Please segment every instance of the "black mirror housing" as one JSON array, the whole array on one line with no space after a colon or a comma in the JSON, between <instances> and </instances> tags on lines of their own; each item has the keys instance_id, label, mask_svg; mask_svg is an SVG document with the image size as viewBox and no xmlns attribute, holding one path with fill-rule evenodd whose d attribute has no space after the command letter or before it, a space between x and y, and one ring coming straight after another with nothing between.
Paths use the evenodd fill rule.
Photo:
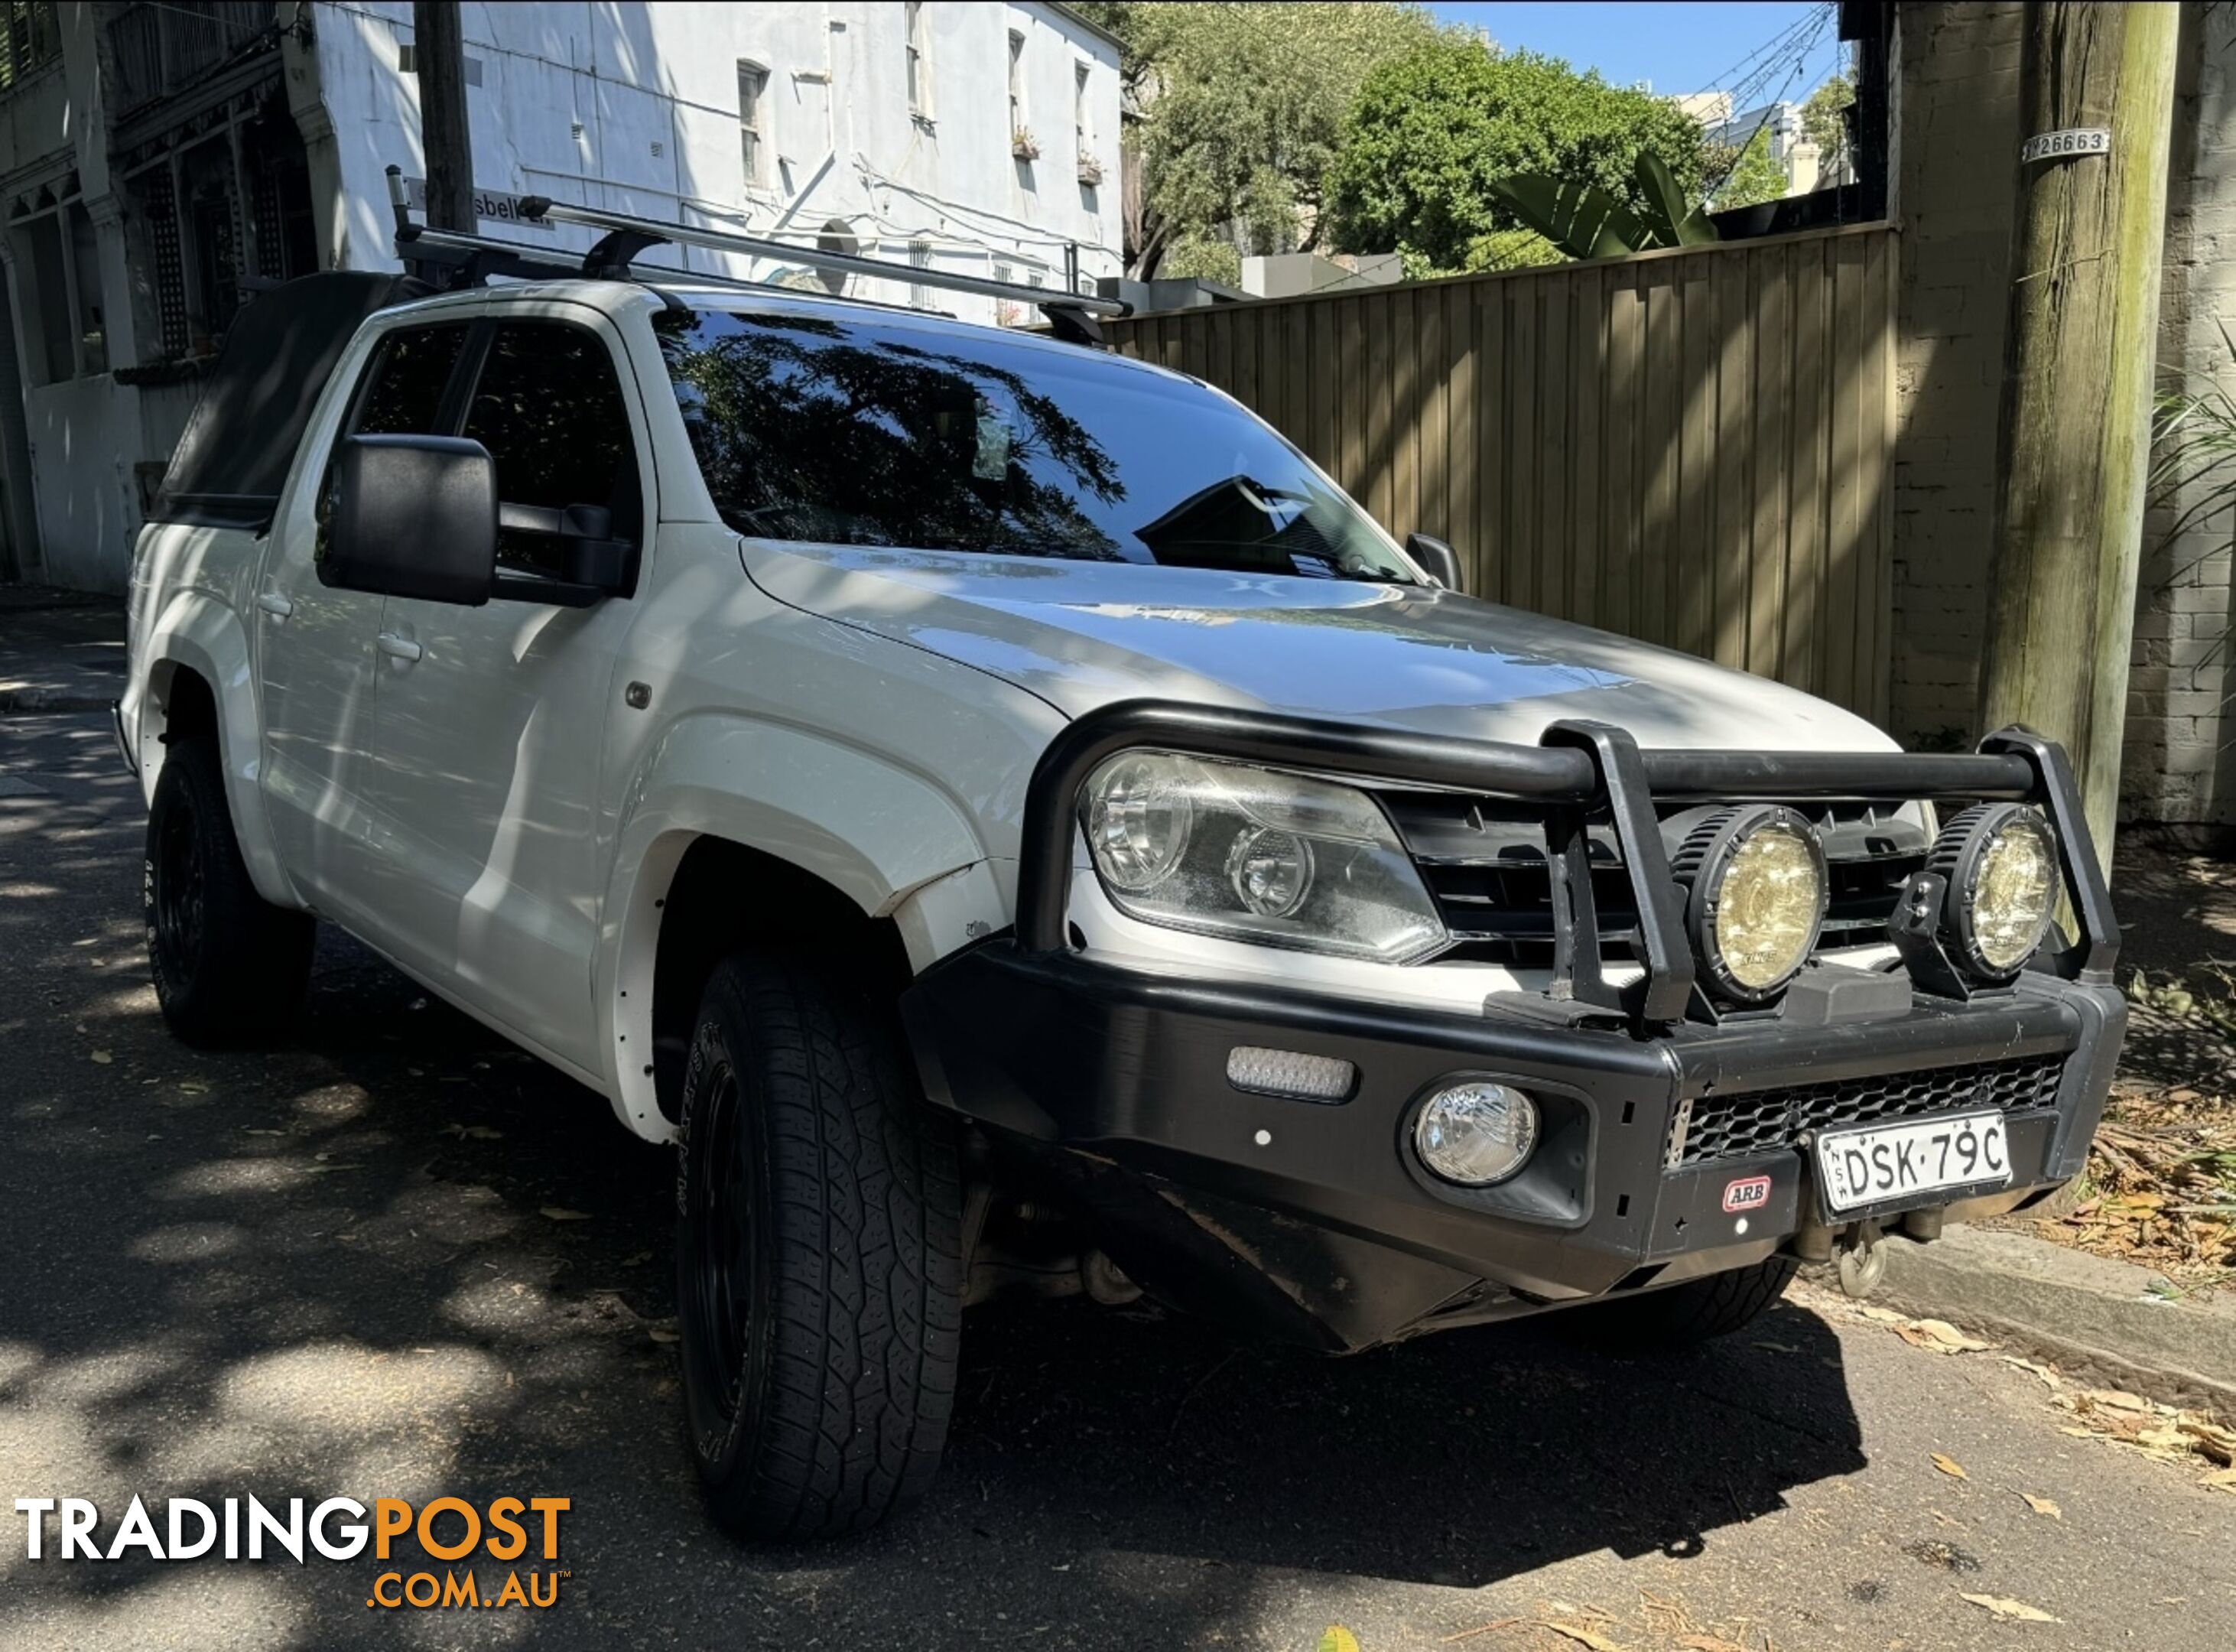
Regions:
<instances>
[{"instance_id":1,"label":"black mirror housing","mask_svg":"<svg viewBox=\"0 0 2236 1652\"><path fill-rule=\"evenodd\" d=\"M374 435L347 438L336 452L332 511L318 559L319 577L329 587L478 607L490 601L495 585L498 506L495 463L482 444L464 438L421 435Z\"/></svg>"},{"instance_id":2,"label":"black mirror housing","mask_svg":"<svg viewBox=\"0 0 2236 1652\"><path fill-rule=\"evenodd\" d=\"M1405 548L1410 557L1423 568L1439 586L1456 591L1463 591L1459 560L1454 550L1447 542L1420 533L1408 535Z\"/></svg>"}]
</instances>

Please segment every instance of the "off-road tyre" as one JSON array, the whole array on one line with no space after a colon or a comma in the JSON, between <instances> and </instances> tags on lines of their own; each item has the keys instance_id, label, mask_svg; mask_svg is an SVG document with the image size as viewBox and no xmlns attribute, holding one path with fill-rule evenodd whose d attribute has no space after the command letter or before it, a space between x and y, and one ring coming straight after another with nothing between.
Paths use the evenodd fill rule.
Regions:
<instances>
[{"instance_id":1,"label":"off-road tyre","mask_svg":"<svg viewBox=\"0 0 2236 1652\"><path fill-rule=\"evenodd\" d=\"M732 1531L753 1539L796 1542L862 1531L915 1504L934 1477L945 1438L957 1379L963 1280L958 1175L952 1129L924 1102L904 1056L894 1009L833 970L745 953L718 966L702 999L684 1076L679 1142L677 1282L687 1438L714 1514Z\"/></svg>"},{"instance_id":2,"label":"off-road tyre","mask_svg":"<svg viewBox=\"0 0 2236 1652\"><path fill-rule=\"evenodd\" d=\"M1799 1268L1796 1259L1775 1255L1761 1263L1588 1306L1559 1316L1573 1331L1599 1344L1625 1352L1644 1353L1688 1346L1745 1328L1777 1303Z\"/></svg>"},{"instance_id":3,"label":"off-road tyre","mask_svg":"<svg viewBox=\"0 0 2236 1652\"><path fill-rule=\"evenodd\" d=\"M300 1005L312 963L317 925L310 914L274 906L258 895L244 863L230 817L217 745L207 737L182 740L169 746L151 802L143 861L143 905L151 971L161 1010L172 1033L191 1044L221 1045L268 1035L288 1023Z\"/></svg>"}]
</instances>

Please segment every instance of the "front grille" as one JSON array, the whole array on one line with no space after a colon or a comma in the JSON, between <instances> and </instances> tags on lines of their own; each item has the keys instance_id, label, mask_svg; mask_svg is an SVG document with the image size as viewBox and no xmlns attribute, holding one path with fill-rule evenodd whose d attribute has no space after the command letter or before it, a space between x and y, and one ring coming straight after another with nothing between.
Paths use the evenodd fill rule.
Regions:
<instances>
[{"instance_id":1,"label":"front grille","mask_svg":"<svg viewBox=\"0 0 2236 1652\"><path fill-rule=\"evenodd\" d=\"M1512 813L1515 805L1452 793L1391 793L1383 796L1453 940L1442 959L1496 963L1516 968L1548 968L1554 962L1551 887L1543 824L1537 817ZM1924 850L1871 829L1869 806L1845 805L1820 810L1819 829L1827 833L1829 899L1820 945L1832 947L1880 942L1903 887L1924 864ZM1593 892L1603 959L1612 962L1635 959L1635 899L1612 831L1596 826L1590 834Z\"/></svg>"},{"instance_id":2,"label":"front grille","mask_svg":"<svg viewBox=\"0 0 2236 1652\"><path fill-rule=\"evenodd\" d=\"M2046 1056L1863 1077L1839 1082L1747 1094L1712 1095L1680 1104L1678 1121L1673 1127L1668 1162L1673 1168L1796 1149L1802 1132L1894 1117L1922 1116L1970 1108L1995 1108L2011 1112L2054 1107L2064 1057Z\"/></svg>"}]
</instances>

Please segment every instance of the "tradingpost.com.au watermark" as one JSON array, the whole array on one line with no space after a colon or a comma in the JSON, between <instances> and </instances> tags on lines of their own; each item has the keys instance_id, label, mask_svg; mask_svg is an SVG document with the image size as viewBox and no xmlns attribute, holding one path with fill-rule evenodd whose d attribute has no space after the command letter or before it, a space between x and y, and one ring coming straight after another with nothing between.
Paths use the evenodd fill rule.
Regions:
<instances>
[{"instance_id":1,"label":"tradingpost.com.au watermark","mask_svg":"<svg viewBox=\"0 0 2236 1652\"><path fill-rule=\"evenodd\" d=\"M287 1499L284 1513L253 1496L223 1498L217 1507L196 1498L172 1497L163 1504L161 1525L136 1494L103 1539L101 1513L94 1500L79 1497L17 1497L13 1506L25 1519L25 1557L30 1562L116 1561L138 1553L160 1562L291 1560L303 1565L313 1556L334 1562L357 1561L370 1547L373 1560L388 1561L394 1541L415 1534L421 1550L437 1562L470 1563L446 1570L383 1571L375 1580L367 1608L505 1607L549 1608L558 1603L561 1581L572 1574L558 1569L560 1517L572 1508L569 1497L498 1496L482 1508L457 1497L437 1497L417 1507L404 1499L378 1497L370 1505L346 1497ZM507 1569L500 1581L473 1570L476 1558L510 1563L528 1558L532 1540L539 1551L529 1566Z\"/></svg>"}]
</instances>

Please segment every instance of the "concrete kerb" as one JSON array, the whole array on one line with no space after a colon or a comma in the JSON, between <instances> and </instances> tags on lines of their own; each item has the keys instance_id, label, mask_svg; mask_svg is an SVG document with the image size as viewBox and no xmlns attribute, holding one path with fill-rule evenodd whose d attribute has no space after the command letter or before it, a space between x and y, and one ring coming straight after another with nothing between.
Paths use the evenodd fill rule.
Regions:
<instances>
[{"instance_id":1,"label":"concrete kerb","mask_svg":"<svg viewBox=\"0 0 2236 1652\"><path fill-rule=\"evenodd\" d=\"M2010 1232L1954 1227L1929 1245L1891 1237L1885 1277L1874 1299L1916 1315L1943 1319L2052 1364L2074 1379L2126 1389L2157 1401L2236 1418L2236 1301L2222 1297L2198 1300L2167 1297L2163 1274Z\"/></svg>"}]
</instances>

